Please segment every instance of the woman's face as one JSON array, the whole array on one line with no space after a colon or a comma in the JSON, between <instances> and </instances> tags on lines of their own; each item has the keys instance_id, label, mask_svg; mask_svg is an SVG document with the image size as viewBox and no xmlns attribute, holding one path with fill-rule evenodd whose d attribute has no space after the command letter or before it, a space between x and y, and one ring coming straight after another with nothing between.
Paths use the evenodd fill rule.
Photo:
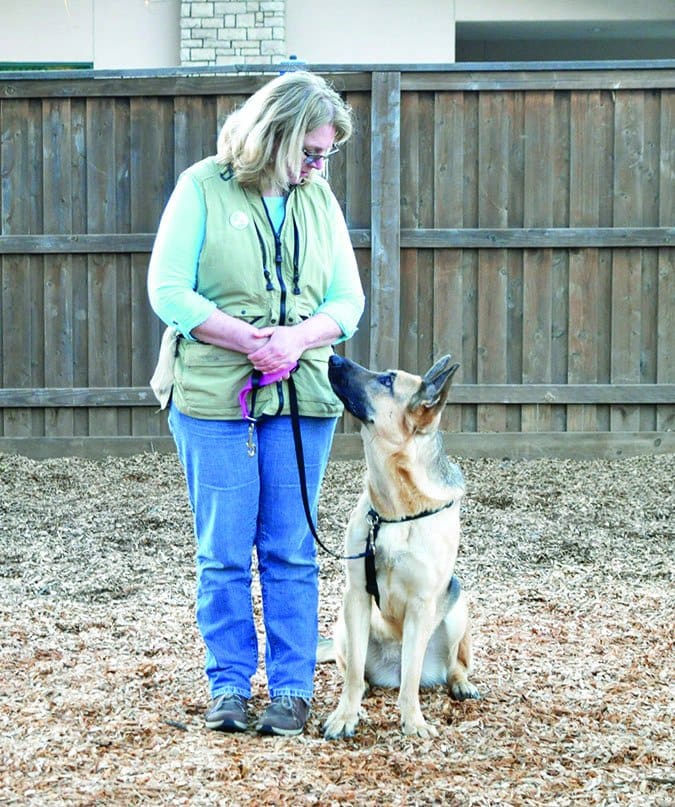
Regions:
<instances>
[{"instance_id":1,"label":"woman's face","mask_svg":"<svg viewBox=\"0 0 675 807\"><path fill-rule=\"evenodd\" d=\"M305 134L303 145L303 151L299 177L289 173L290 184L299 184L315 169L321 170L325 163L325 156L332 152L336 133L335 127L331 124L325 124Z\"/></svg>"}]
</instances>

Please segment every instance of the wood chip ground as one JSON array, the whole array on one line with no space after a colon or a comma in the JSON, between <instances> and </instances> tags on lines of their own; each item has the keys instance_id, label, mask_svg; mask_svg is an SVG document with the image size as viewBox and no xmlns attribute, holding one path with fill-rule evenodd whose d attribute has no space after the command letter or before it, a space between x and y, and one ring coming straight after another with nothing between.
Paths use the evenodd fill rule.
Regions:
<instances>
[{"instance_id":1,"label":"wood chip ground","mask_svg":"<svg viewBox=\"0 0 675 807\"><path fill-rule=\"evenodd\" d=\"M332 742L322 739L321 723L336 703L341 681L333 664L318 667L313 712L304 737L263 739L252 732L235 736L206 731L201 720L208 696L202 672L202 645L194 624L192 520L178 463L173 455L146 454L124 459L38 461L0 454L0 803L4 805L482 805L671 805L675 803L675 664L673 618L675 611L675 456L667 455L607 461L530 461L460 460L469 486L463 510L463 541L456 570L470 596L476 659L473 678L483 700L456 704L440 689L422 691L422 709L441 735L430 741L402 736L393 691L375 690L365 702L365 716L354 739ZM323 488L319 528L324 542L339 551L347 518L361 487L364 466L358 462L332 462ZM321 552L321 631L327 634L340 604L343 576L340 564ZM254 680L253 713L267 703L263 673Z\"/></svg>"}]
</instances>

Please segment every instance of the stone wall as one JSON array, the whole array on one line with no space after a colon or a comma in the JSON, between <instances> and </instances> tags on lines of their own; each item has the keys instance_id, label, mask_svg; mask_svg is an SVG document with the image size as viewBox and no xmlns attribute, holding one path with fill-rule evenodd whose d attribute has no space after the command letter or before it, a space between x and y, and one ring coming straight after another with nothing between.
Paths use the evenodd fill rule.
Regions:
<instances>
[{"instance_id":1,"label":"stone wall","mask_svg":"<svg viewBox=\"0 0 675 807\"><path fill-rule=\"evenodd\" d=\"M275 63L285 60L285 0L181 0L181 66L197 65L204 66L259 63Z\"/></svg>"}]
</instances>

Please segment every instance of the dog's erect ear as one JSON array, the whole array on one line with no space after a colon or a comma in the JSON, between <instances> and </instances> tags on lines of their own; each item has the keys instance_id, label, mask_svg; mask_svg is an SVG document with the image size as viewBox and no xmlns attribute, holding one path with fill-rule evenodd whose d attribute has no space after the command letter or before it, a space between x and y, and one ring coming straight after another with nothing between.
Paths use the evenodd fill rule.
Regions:
<instances>
[{"instance_id":1,"label":"dog's erect ear","mask_svg":"<svg viewBox=\"0 0 675 807\"><path fill-rule=\"evenodd\" d=\"M437 361L425 374L419 388L411 400L410 405L411 410L420 407L428 409L437 409L444 405L448 395L451 379L460 365L456 363L451 363L451 355L446 355Z\"/></svg>"}]
</instances>

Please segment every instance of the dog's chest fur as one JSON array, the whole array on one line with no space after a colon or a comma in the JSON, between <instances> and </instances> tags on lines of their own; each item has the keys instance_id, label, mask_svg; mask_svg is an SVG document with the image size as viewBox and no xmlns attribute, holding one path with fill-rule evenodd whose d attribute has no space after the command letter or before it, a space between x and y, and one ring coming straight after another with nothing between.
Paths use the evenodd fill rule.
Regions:
<instances>
[{"instance_id":1,"label":"dog's chest fur","mask_svg":"<svg viewBox=\"0 0 675 807\"><path fill-rule=\"evenodd\" d=\"M381 610L385 616L399 620L410 603L423 594L433 600L444 595L453 572L458 546L460 505L458 500L451 509L416 520L399 524L382 524L377 537L375 556Z\"/></svg>"}]
</instances>

